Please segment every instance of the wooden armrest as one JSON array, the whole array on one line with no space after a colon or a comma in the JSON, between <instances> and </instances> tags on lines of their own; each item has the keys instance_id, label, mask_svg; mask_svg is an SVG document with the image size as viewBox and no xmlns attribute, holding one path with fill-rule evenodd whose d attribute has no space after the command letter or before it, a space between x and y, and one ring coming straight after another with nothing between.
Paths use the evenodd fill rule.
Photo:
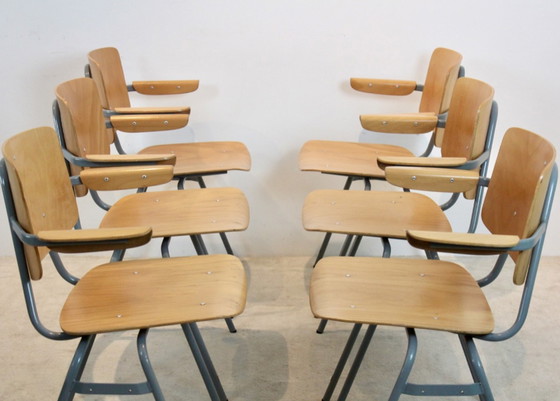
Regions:
<instances>
[{"instance_id":1,"label":"wooden armrest","mask_svg":"<svg viewBox=\"0 0 560 401\"><path fill-rule=\"evenodd\" d=\"M110 122L115 129L125 132L147 132L171 130L181 128L187 125L189 118L189 114L141 114L137 115L116 115L110 116Z\"/></svg>"},{"instance_id":2,"label":"wooden armrest","mask_svg":"<svg viewBox=\"0 0 560 401\"><path fill-rule=\"evenodd\" d=\"M176 107L118 107L113 109L112 111L117 114L190 114L191 108L187 106L180 106Z\"/></svg>"},{"instance_id":3,"label":"wooden armrest","mask_svg":"<svg viewBox=\"0 0 560 401\"><path fill-rule=\"evenodd\" d=\"M360 118L361 124L364 129L376 132L389 133L399 133L414 134L431 132L437 127L438 121L438 117L433 113L412 113L410 114L386 115L361 115Z\"/></svg>"},{"instance_id":4,"label":"wooden armrest","mask_svg":"<svg viewBox=\"0 0 560 401\"><path fill-rule=\"evenodd\" d=\"M164 81L135 81L131 83L135 91L142 94L155 95L160 95L179 94L192 92L198 89L199 85L199 80L168 80Z\"/></svg>"},{"instance_id":5,"label":"wooden armrest","mask_svg":"<svg viewBox=\"0 0 560 401\"><path fill-rule=\"evenodd\" d=\"M411 230L406 233L408 242L419 249L437 250L449 252L480 254L495 254L507 252L510 249L518 244L520 240L519 236L511 235L481 234L471 233L436 232L432 231L419 231Z\"/></svg>"},{"instance_id":6,"label":"wooden armrest","mask_svg":"<svg viewBox=\"0 0 560 401\"><path fill-rule=\"evenodd\" d=\"M381 156L376 159L380 168L384 169L390 166L405 166L428 167L458 167L464 165L467 161L467 159L463 157L421 157L399 156Z\"/></svg>"},{"instance_id":7,"label":"wooden armrest","mask_svg":"<svg viewBox=\"0 0 560 401\"><path fill-rule=\"evenodd\" d=\"M83 184L89 188L95 190L114 190L140 188L163 184L169 182L173 177L173 165L156 165L154 166L137 166L115 167L105 167L85 169L80 172L80 178Z\"/></svg>"},{"instance_id":8,"label":"wooden armrest","mask_svg":"<svg viewBox=\"0 0 560 401\"><path fill-rule=\"evenodd\" d=\"M117 167L120 165L138 164L165 165L174 165L176 161L176 155L172 154L114 154L109 155L105 154L88 154L85 160L98 163L106 163L108 168L109 166Z\"/></svg>"},{"instance_id":9,"label":"wooden armrest","mask_svg":"<svg viewBox=\"0 0 560 401\"><path fill-rule=\"evenodd\" d=\"M439 168L413 167L402 167L392 166L385 169L386 180L392 184L403 188L428 191L455 193L462 193L476 188L479 180L479 175L477 171Z\"/></svg>"},{"instance_id":10,"label":"wooden armrest","mask_svg":"<svg viewBox=\"0 0 560 401\"><path fill-rule=\"evenodd\" d=\"M79 230L59 230L39 231L36 236L41 240L45 242L47 247L53 251L67 253L75 253L99 251L114 250L140 246L145 244L151 239L152 231L151 227L128 227L126 228L81 229Z\"/></svg>"},{"instance_id":11,"label":"wooden armrest","mask_svg":"<svg viewBox=\"0 0 560 401\"><path fill-rule=\"evenodd\" d=\"M413 92L417 85L415 81L401 80L375 79L363 78L351 78L350 83L352 88L358 91L377 94L388 95L395 95L400 96L407 95Z\"/></svg>"}]
</instances>

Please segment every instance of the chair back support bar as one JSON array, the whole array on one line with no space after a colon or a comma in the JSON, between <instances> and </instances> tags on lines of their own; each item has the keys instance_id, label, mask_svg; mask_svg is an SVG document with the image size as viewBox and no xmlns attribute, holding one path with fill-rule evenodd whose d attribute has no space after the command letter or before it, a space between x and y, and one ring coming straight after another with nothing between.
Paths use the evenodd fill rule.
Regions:
<instances>
[{"instance_id":1,"label":"chair back support bar","mask_svg":"<svg viewBox=\"0 0 560 401\"><path fill-rule=\"evenodd\" d=\"M516 235L523 239L531 236L539 225L543 208L544 200L549 183L551 172L555 163L556 152L553 146L543 138L531 132L518 128L510 128L504 136L489 185L482 210L482 220L491 233ZM516 262L514 277L514 282L519 285L524 283L531 254L530 250L510 254ZM524 186L518 183L525 182Z\"/></svg>"},{"instance_id":2,"label":"chair back support bar","mask_svg":"<svg viewBox=\"0 0 560 401\"><path fill-rule=\"evenodd\" d=\"M17 219L24 230L35 235L42 230L70 229L74 227L78 220L78 211L68 173L64 167L64 161L56 135L53 129L48 127L43 127L27 131L13 137L4 143L2 150L9 178ZM26 259L31 278L38 281L42 276L41 261L49 250L24 245ZM46 165L50 167L48 171L38 167ZM41 159L38 163L37 158Z\"/></svg>"}]
</instances>

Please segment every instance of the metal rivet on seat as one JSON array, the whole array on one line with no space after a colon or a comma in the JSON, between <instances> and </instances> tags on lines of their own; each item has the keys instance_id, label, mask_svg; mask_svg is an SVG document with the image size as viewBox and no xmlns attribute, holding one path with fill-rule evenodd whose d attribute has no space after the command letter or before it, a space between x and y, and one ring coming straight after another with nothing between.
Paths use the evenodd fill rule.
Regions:
<instances>
[{"instance_id":1,"label":"metal rivet on seat","mask_svg":"<svg viewBox=\"0 0 560 401\"><path fill-rule=\"evenodd\" d=\"M399 89L397 88L400 88L400 86L401 85L397 84L396 83L395 88Z\"/></svg>"},{"instance_id":2,"label":"metal rivet on seat","mask_svg":"<svg viewBox=\"0 0 560 401\"><path fill-rule=\"evenodd\" d=\"M356 308L356 305L350 305L350 308L354 308L352 309Z\"/></svg>"},{"instance_id":3,"label":"metal rivet on seat","mask_svg":"<svg viewBox=\"0 0 560 401\"><path fill-rule=\"evenodd\" d=\"M388 121L382 121L383 126L384 125L388 125Z\"/></svg>"},{"instance_id":4,"label":"metal rivet on seat","mask_svg":"<svg viewBox=\"0 0 560 401\"><path fill-rule=\"evenodd\" d=\"M136 126L137 124L136 120L135 122L134 120L131 124L132 126Z\"/></svg>"},{"instance_id":5,"label":"metal rivet on seat","mask_svg":"<svg viewBox=\"0 0 560 401\"><path fill-rule=\"evenodd\" d=\"M122 314L118 314L117 313L116 318L122 318Z\"/></svg>"},{"instance_id":6,"label":"metal rivet on seat","mask_svg":"<svg viewBox=\"0 0 560 401\"><path fill-rule=\"evenodd\" d=\"M200 306L205 306L206 304L206 302L200 302Z\"/></svg>"},{"instance_id":7,"label":"metal rivet on seat","mask_svg":"<svg viewBox=\"0 0 560 401\"><path fill-rule=\"evenodd\" d=\"M143 179L147 179L147 175L146 174L142 175L141 179L142 178Z\"/></svg>"},{"instance_id":8,"label":"metal rivet on seat","mask_svg":"<svg viewBox=\"0 0 560 401\"><path fill-rule=\"evenodd\" d=\"M419 122L416 121L412 124L416 127L419 125Z\"/></svg>"},{"instance_id":9,"label":"metal rivet on seat","mask_svg":"<svg viewBox=\"0 0 560 401\"><path fill-rule=\"evenodd\" d=\"M456 180L454 178L450 178L450 182L452 183Z\"/></svg>"},{"instance_id":10,"label":"metal rivet on seat","mask_svg":"<svg viewBox=\"0 0 560 401\"><path fill-rule=\"evenodd\" d=\"M104 181L106 182L110 181L110 178L108 177L104 177Z\"/></svg>"},{"instance_id":11,"label":"metal rivet on seat","mask_svg":"<svg viewBox=\"0 0 560 401\"><path fill-rule=\"evenodd\" d=\"M414 181L418 178L416 176L412 176L411 179L412 180Z\"/></svg>"},{"instance_id":12,"label":"metal rivet on seat","mask_svg":"<svg viewBox=\"0 0 560 401\"><path fill-rule=\"evenodd\" d=\"M351 278L351 274L345 274L345 277L349 278L350 276Z\"/></svg>"},{"instance_id":13,"label":"metal rivet on seat","mask_svg":"<svg viewBox=\"0 0 560 401\"><path fill-rule=\"evenodd\" d=\"M168 125L169 123L166 119L163 123L164 125Z\"/></svg>"},{"instance_id":14,"label":"metal rivet on seat","mask_svg":"<svg viewBox=\"0 0 560 401\"><path fill-rule=\"evenodd\" d=\"M179 85L176 86L177 89L181 89L181 86Z\"/></svg>"},{"instance_id":15,"label":"metal rivet on seat","mask_svg":"<svg viewBox=\"0 0 560 401\"><path fill-rule=\"evenodd\" d=\"M373 85L374 84L370 82L369 84L368 82L368 87L372 87Z\"/></svg>"},{"instance_id":16,"label":"metal rivet on seat","mask_svg":"<svg viewBox=\"0 0 560 401\"><path fill-rule=\"evenodd\" d=\"M150 85L150 89L155 89L153 85Z\"/></svg>"}]
</instances>

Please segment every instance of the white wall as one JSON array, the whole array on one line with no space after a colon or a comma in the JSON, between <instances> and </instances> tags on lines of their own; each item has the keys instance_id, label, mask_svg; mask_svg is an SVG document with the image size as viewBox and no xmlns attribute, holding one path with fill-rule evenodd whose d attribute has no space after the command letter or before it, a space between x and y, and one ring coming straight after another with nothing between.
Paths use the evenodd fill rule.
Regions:
<instances>
[{"instance_id":1,"label":"white wall","mask_svg":"<svg viewBox=\"0 0 560 401\"><path fill-rule=\"evenodd\" d=\"M200 90L188 95L150 99L133 98L134 104L189 104L193 111L188 129L164 138L171 141L239 140L245 142L253 155L253 170L248 173L237 172L207 180L210 186L227 185L241 187L250 199L252 223L247 232L230 236L239 255L313 255L320 243L320 234L304 232L300 220L302 201L311 189L342 187L342 178L299 172L297 165L298 150L306 140L322 138L354 141L368 136L361 131L357 116L362 113L414 111L419 97L391 99L351 91L347 80L350 76L400 78L422 81L431 51L439 45L461 51L468 75L493 84L500 109L496 144L509 126L520 126L542 134L560 147L555 120L558 112L560 31L558 24L560 5L552 1L483 1L457 2L440 0L408 1L264 0L150 1L146 0L81 2L66 0L3 2L0 29L2 91L0 140L32 127L51 124L50 109L55 85L81 75L88 50L111 45L120 49L127 80L200 78ZM550 255L560 254L555 244L560 240L560 215L554 212L545 252ZM3 209L0 214L0 254L12 254ZM89 227L100 215L88 201L79 202ZM456 211L450 215L457 230L465 229L468 217ZM190 253L185 241L174 242L174 253Z\"/></svg>"}]
</instances>

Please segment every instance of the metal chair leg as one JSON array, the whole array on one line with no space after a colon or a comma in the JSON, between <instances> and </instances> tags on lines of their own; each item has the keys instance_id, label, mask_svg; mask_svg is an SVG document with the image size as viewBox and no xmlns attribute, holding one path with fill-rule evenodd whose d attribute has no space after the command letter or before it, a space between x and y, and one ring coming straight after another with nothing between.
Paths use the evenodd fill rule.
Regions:
<instances>
[{"instance_id":1,"label":"metal chair leg","mask_svg":"<svg viewBox=\"0 0 560 401\"><path fill-rule=\"evenodd\" d=\"M203 357L210 375L211 376L219 396L222 401L227 401L227 397L220 381L217 373L211 359L200 332L196 323L191 323L190 327L199 347L202 357Z\"/></svg>"},{"instance_id":2,"label":"metal chair leg","mask_svg":"<svg viewBox=\"0 0 560 401\"><path fill-rule=\"evenodd\" d=\"M362 326L362 324L355 324L351 332L344 349L340 357L335 370L332 375L328 386L322 399L322 401L329 401L332 395L345 366L351 351L355 343L357 337Z\"/></svg>"},{"instance_id":3,"label":"metal chair leg","mask_svg":"<svg viewBox=\"0 0 560 401\"><path fill-rule=\"evenodd\" d=\"M59 395L58 401L71 401L76 393L76 383L78 383L81 378L95 339L95 335L91 335L82 337L73 357L64 382L63 386Z\"/></svg>"},{"instance_id":4,"label":"metal chair leg","mask_svg":"<svg viewBox=\"0 0 560 401\"><path fill-rule=\"evenodd\" d=\"M460 340L473 380L481 386L482 393L479 395L480 401L494 401L494 398L492 394L488 380L483 368L481 360L472 337L463 335L459 335Z\"/></svg>"},{"instance_id":5,"label":"metal chair leg","mask_svg":"<svg viewBox=\"0 0 560 401\"><path fill-rule=\"evenodd\" d=\"M351 367L340 394L339 393L338 401L345 401L347 397L365 355L377 326L375 325L370 325L367 329L359 349L358 350L353 363Z\"/></svg>"},{"instance_id":6,"label":"metal chair leg","mask_svg":"<svg viewBox=\"0 0 560 401\"><path fill-rule=\"evenodd\" d=\"M313 265L314 268L318 262L322 259L324 255L329 242L331 237L332 237L332 232L328 232L326 233L319 251L315 261Z\"/></svg>"},{"instance_id":7,"label":"metal chair leg","mask_svg":"<svg viewBox=\"0 0 560 401\"><path fill-rule=\"evenodd\" d=\"M201 353L199 345L194 336L191 326L188 324L182 324L181 326L191 350L200 372L210 397L212 401L223 401L219 396L213 379L209 372L208 367Z\"/></svg>"},{"instance_id":8,"label":"metal chair leg","mask_svg":"<svg viewBox=\"0 0 560 401\"><path fill-rule=\"evenodd\" d=\"M408 378L412 369L415 360L417 349L417 339L416 335L415 330L411 328L406 329L408 340L408 345L405 360L402 367L389 399L389 401L398 401L401 395L405 390L407 383Z\"/></svg>"},{"instance_id":9,"label":"metal chair leg","mask_svg":"<svg viewBox=\"0 0 560 401\"><path fill-rule=\"evenodd\" d=\"M152 393L156 401L164 401L164 397L160 387L148 356L146 340L147 340L148 329L141 329L138 334L137 339L137 349L140 361L149 386Z\"/></svg>"}]
</instances>

